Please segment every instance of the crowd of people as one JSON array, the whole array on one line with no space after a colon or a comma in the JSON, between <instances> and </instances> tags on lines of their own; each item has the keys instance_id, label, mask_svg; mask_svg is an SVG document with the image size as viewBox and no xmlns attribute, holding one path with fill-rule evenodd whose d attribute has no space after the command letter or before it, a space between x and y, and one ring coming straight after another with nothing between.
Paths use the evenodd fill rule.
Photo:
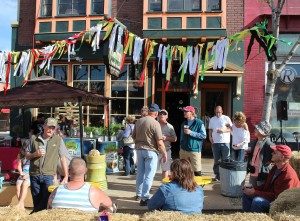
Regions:
<instances>
[{"instance_id":1,"label":"crowd of people","mask_svg":"<svg viewBox=\"0 0 300 221\"><path fill-rule=\"evenodd\" d=\"M138 120L132 115L126 116L124 129L118 135L123 151L124 167L124 176L136 175L136 193L135 198L141 206L148 206L148 210L167 210L178 211L189 214L202 212L204 199L203 188L195 183L195 176L203 176L201 160L203 145L208 135L211 146L214 160L213 171L215 175L214 180L219 181L220 177L219 166L221 161L232 159L236 161L247 162L247 171L250 175L249 183L243 187L243 211L260 212L268 212L270 205L282 191L291 188L300 187L300 183L296 173L289 163L292 153L290 147L283 145L274 145L269 138L271 126L268 122L263 121L255 125L255 140L250 141L250 134L245 114L241 112L236 112L232 120L224 114L221 106L215 107L215 115L204 122L197 117L196 110L193 106L187 106L182 108L184 119L180 127L180 134L176 134L174 128L168 121L168 111L153 103L148 107L144 106L141 110L141 116ZM18 207L24 210L24 201L29 185L31 190L34 205L33 212L54 208L74 208L86 211L113 210L113 204L110 198L102 191L85 182L85 177L87 170L85 161L79 157L71 160L59 130L65 134L69 133L70 128L65 118L61 118L60 126L55 118L44 119L41 114L32 125L30 142L23 146L20 153L18 169L20 176L17 182L17 196L19 200ZM171 180L168 183L161 185L151 198L150 192L158 166L162 172L162 180ZM180 148L179 159L171 159L171 151L172 143L176 141L179 137ZM61 169L60 185L50 194L47 188L54 184L59 166Z\"/></svg>"}]
</instances>

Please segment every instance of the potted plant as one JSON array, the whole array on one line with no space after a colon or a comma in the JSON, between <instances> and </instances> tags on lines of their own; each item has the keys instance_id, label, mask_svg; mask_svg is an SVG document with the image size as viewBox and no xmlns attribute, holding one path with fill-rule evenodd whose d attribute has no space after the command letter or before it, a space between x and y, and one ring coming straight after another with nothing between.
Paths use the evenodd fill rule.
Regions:
<instances>
[{"instance_id":1,"label":"potted plant","mask_svg":"<svg viewBox=\"0 0 300 221\"><path fill-rule=\"evenodd\" d=\"M111 138L111 141L116 141L116 136L121 128L122 128L122 124L116 123L112 123L110 126L109 130Z\"/></svg>"}]
</instances>

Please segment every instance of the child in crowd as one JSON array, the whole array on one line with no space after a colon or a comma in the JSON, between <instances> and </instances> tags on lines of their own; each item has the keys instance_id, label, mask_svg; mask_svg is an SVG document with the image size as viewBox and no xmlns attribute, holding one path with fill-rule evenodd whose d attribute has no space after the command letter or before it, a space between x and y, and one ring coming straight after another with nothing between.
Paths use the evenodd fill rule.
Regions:
<instances>
[{"instance_id":1,"label":"child in crowd","mask_svg":"<svg viewBox=\"0 0 300 221\"><path fill-rule=\"evenodd\" d=\"M245 152L248 148L248 144L250 141L250 135L246 121L246 117L243 112L236 112L233 118L233 124L231 128L232 138L232 159L238 161L244 161L245 157Z\"/></svg>"},{"instance_id":2,"label":"child in crowd","mask_svg":"<svg viewBox=\"0 0 300 221\"><path fill-rule=\"evenodd\" d=\"M25 210L24 202L27 195L28 188L30 185L29 169L30 165L30 160L26 159L25 157L25 153L28 152L29 152L30 145L29 138L22 143L22 146L20 152L18 156L18 165L17 169L20 175L16 183L17 194L18 202L17 207L23 210Z\"/></svg>"}]
</instances>

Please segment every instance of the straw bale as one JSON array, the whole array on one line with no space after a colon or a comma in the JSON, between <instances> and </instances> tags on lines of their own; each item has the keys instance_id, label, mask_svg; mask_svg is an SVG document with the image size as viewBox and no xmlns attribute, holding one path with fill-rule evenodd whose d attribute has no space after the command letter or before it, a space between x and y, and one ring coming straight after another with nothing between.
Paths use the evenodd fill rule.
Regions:
<instances>
[{"instance_id":1,"label":"straw bale","mask_svg":"<svg viewBox=\"0 0 300 221\"><path fill-rule=\"evenodd\" d=\"M300 179L300 152L296 151L291 152L293 153L291 160L290 158L290 163L292 167L293 167L297 174Z\"/></svg>"},{"instance_id":2,"label":"straw bale","mask_svg":"<svg viewBox=\"0 0 300 221\"><path fill-rule=\"evenodd\" d=\"M279 214L279 213L272 217L275 221L300 221L300 217L298 216L288 214L284 212L284 213Z\"/></svg>"},{"instance_id":3,"label":"straw bale","mask_svg":"<svg viewBox=\"0 0 300 221\"><path fill-rule=\"evenodd\" d=\"M270 212L271 216L273 216L279 213L285 212L290 215L300 216L300 188L292 188L294 189L290 189L286 190L280 194L279 195L276 200L271 203Z\"/></svg>"},{"instance_id":4,"label":"straw bale","mask_svg":"<svg viewBox=\"0 0 300 221\"><path fill-rule=\"evenodd\" d=\"M0 207L0 221L13 221L28 220L29 214L30 211L27 211L21 210L14 206L9 206L5 207Z\"/></svg>"},{"instance_id":5,"label":"straw bale","mask_svg":"<svg viewBox=\"0 0 300 221\"><path fill-rule=\"evenodd\" d=\"M272 221L274 220L265 214L251 213L235 213L227 215L211 214L210 214L188 215L177 212L171 212L163 211L165 212L153 211L155 212L151 212L145 213L142 219L144 221L179 221L177 220L184 221L251 221L262 221L260 220L268 221Z\"/></svg>"},{"instance_id":6,"label":"straw bale","mask_svg":"<svg viewBox=\"0 0 300 221\"><path fill-rule=\"evenodd\" d=\"M86 212L80 210L72 209L52 209L48 210L44 210L30 215L30 221L65 221L69 220L76 221L84 221L82 220L91 221L95 221L98 216L98 213Z\"/></svg>"}]
</instances>

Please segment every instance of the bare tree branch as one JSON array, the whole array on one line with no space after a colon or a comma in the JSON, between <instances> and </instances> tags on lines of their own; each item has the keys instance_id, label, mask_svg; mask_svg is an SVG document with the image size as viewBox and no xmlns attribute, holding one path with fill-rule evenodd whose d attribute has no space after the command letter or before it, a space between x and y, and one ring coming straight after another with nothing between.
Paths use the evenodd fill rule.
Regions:
<instances>
[{"instance_id":1,"label":"bare tree branch","mask_svg":"<svg viewBox=\"0 0 300 221\"><path fill-rule=\"evenodd\" d=\"M278 2L277 9L277 13L281 14L283 7L285 3L285 0L279 0Z\"/></svg>"},{"instance_id":2,"label":"bare tree branch","mask_svg":"<svg viewBox=\"0 0 300 221\"><path fill-rule=\"evenodd\" d=\"M289 53L288 54L282 62L277 70L278 70L278 73L281 73L282 70L291 59L296 52L296 51L298 48L300 44L300 35L297 41L293 46Z\"/></svg>"},{"instance_id":3,"label":"bare tree branch","mask_svg":"<svg viewBox=\"0 0 300 221\"><path fill-rule=\"evenodd\" d=\"M274 7L274 0L266 0L266 2L269 6L272 11Z\"/></svg>"}]
</instances>

